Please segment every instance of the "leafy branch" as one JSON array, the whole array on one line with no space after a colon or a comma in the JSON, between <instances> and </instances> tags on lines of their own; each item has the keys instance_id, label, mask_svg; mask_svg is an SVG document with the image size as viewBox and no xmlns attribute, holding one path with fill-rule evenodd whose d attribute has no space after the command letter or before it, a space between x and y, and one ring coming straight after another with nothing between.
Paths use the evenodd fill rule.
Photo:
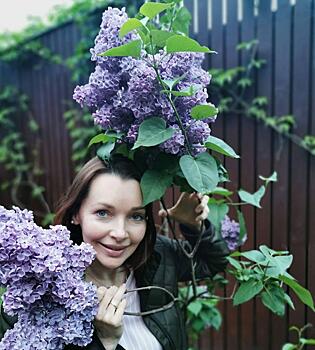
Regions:
<instances>
[{"instance_id":1,"label":"leafy branch","mask_svg":"<svg viewBox=\"0 0 315 350\"><path fill-rule=\"evenodd\" d=\"M312 325L311 324L307 324L301 328L299 328L295 326L290 327L289 330L292 331L296 332L298 337L298 342L295 344L291 343L287 343L283 345L282 350L301 350L307 345L315 345L315 339L311 339L307 338L304 337L303 334L307 329L312 327Z\"/></svg>"},{"instance_id":2,"label":"leafy branch","mask_svg":"<svg viewBox=\"0 0 315 350\"><path fill-rule=\"evenodd\" d=\"M265 65L266 61L257 57L257 53L259 42L255 38L254 40L237 45L237 50L244 50L248 51L250 56L247 64L227 69L212 69L208 72L212 75L212 83L210 87L211 92L216 95L219 102L218 108L220 112L237 114L252 118L262 122L268 127L272 129L281 135L287 138L313 155L315 155L315 135L305 135L302 137L294 133L293 130L296 125L295 117L291 115L275 116L269 116L266 110L268 103L268 99L264 96L256 96L250 101L244 97L246 92L252 87L253 81L253 74Z\"/></svg>"}]
</instances>

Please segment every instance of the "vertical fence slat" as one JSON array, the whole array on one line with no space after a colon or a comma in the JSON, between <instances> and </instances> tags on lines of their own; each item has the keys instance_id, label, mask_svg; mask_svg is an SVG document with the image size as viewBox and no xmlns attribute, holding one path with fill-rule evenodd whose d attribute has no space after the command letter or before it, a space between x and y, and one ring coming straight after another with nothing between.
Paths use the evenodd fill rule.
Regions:
<instances>
[{"instance_id":1,"label":"vertical fence slat","mask_svg":"<svg viewBox=\"0 0 315 350\"><path fill-rule=\"evenodd\" d=\"M224 34L222 20L222 0L211 0L212 6L212 27L210 39L210 47L219 53L216 55L211 55L210 62L210 68L224 68L224 40L223 36ZM219 332L212 329L211 336L211 349L223 350L224 342L224 336L222 328ZM212 135L223 139L223 116L219 115L215 123L211 127L212 131ZM223 313L225 307L220 302L219 307L220 312ZM223 292L218 290L218 293L222 293L221 296L223 296ZM223 157L219 157L223 163Z\"/></svg>"},{"instance_id":2,"label":"vertical fence slat","mask_svg":"<svg viewBox=\"0 0 315 350\"><path fill-rule=\"evenodd\" d=\"M256 189L256 175L257 161L255 158L255 141L256 127L255 122L244 117L241 120L241 143L240 154L241 158L240 181L240 186L247 191L253 193ZM241 305L240 331L241 343L241 350L253 350L254 318L253 300ZM243 1L244 15L241 27L241 41L244 42L252 40L255 38L255 19L253 14L254 10L254 0ZM248 238L243 250L249 250L254 248L254 235L255 231L254 218L255 210L251 207L244 206L243 213L247 222ZM242 64L248 63L250 56L247 52L242 52ZM244 95L246 99L251 99L253 96L253 90Z\"/></svg>"},{"instance_id":3,"label":"vertical fence slat","mask_svg":"<svg viewBox=\"0 0 315 350\"><path fill-rule=\"evenodd\" d=\"M239 54L236 47L239 42L240 26L238 20L237 12L238 10L237 1L229 0L227 4L227 13L226 36L225 35L226 45L225 57L226 69L233 68L239 66ZM238 333L240 325L239 324L238 319L240 312L239 308L233 307L231 300L227 300L225 303L223 319L224 317L224 327L222 330L226 336L224 337L225 345L224 350L231 349L240 350L240 340ZM239 122L241 117L236 114L231 113L227 113L223 116L225 124L224 126L226 142L231 145L238 155L240 153ZM225 165L230 175L231 181L226 187L232 191L238 191L239 175L240 161L226 156ZM232 295L235 281L232 277L226 289L226 296ZM237 195L235 195L233 200L238 201ZM235 213L231 211L232 216L236 218Z\"/></svg>"},{"instance_id":4,"label":"vertical fence slat","mask_svg":"<svg viewBox=\"0 0 315 350\"><path fill-rule=\"evenodd\" d=\"M308 123L308 117L309 95L308 91L310 74L309 70L310 44L310 35L311 3L308 1L298 1L295 7L294 15L293 66L293 72L292 111L297 121L297 126L295 132L302 136L307 133ZM305 257L306 229L306 220L307 206L306 208L307 192L306 182L307 176L307 155L305 151L299 147L292 145L291 172L291 185L290 189L291 193L290 208L290 251L295 258L291 271L292 275L296 277L302 285L305 285L306 277L305 279L306 261ZM296 311L289 311L289 321L290 325L295 324L299 326L303 326L305 321L304 316L305 308L294 296L293 299L296 303Z\"/></svg>"},{"instance_id":5,"label":"vertical fence slat","mask_svg":"<svg viewBox=\"0 0 315 350\"><path fill-rule=\"evenodd\" d=\"M315 268L315 233L314 235L315 219L314 211L315 205L315 156L309 156L309 190L308 213L308 254L307 285L312 295L315 296L315 280L314 276ZM311 135L315 135L315 42L314 44L315 36L315 1L313 0L312 3L312 23L311 46L312 53L311 60L311 86L311 101L309 114L310 124L309 126ZM315 326L315 313L308 308L306 314L307 318L307 322L309 322ZM311 338L315 338L315 328L313 327L307 335Z\"/></svg>"},{"instance_id":6,"label":"vertical fence slat","mask_svg":"<svg viewBox=\"0 0 315 350\"><path fill-rule=\"evenodd\" d=\"M203 45L208 46L209 44L208 29L208 17L207 17L209 1L207 0L199 0L198 3L198 32L197 36L198 42L202 44ZM205 58L203 64L204 69L209 69L209 54L205 54Z\"/></svg>"},{"instance_id":7,"label":"vertical fence slat","mask_svg":"<svg viewBox=\"0 0 315 350\"><path fill-rule=\"evenodd\" d=\"M273 80L273 17L270 5L270 1L259 1L257 24L258 54L258 59L266 59L266 64L258 72L256 82L256 92L258 96L265 96L268 100L268 106L267 111L268 115L272 115L272 110L273 102L272 100ZM270 129L262 125L258 121L258 132L256 135L256 159L257 169L256 176L260 175L267 176L271 175L272 169L271 163L272 157L272 134ZM255 246L257 247L262 244L270 246L271 240L271 187L270 185L261 203L263 209L256 209L255 228ZM254 327L254 345L256 350L264 350L269 348L270 314L266 307L262 305L261 300L256 299L254 305L255 322ZM256 188L262 184L256 177Z\"/></svg>"},{"instance_id":8,"label":"vertical fence slat","mask_svg":"<svg viewBox=\"0 0 315 350\"><path fill-rule=\"evenodd\" d=\"M291 29L292 8L287 0L279 0L278 5L278 10L275 14L275 47L274 60L275 64L274 115L288 115L290 112L290 102L291 76L292 72L291 67ZM289 156L290 158L289 148L290 144L287 139L274 134L273 161L273 168L278 172L278 182L273 186L272 193L272 200L273 204L272 209L272 246L277 250L288 250L288 224L287 222L289 206ZM278 317L272 314L271 325L271 349L276 350L280 349L283 342L287 335L288 324L287 320L288 316L284 319ZM283 74L283 67L286 67L287 74Z\"/></svg>"}]
</instances>

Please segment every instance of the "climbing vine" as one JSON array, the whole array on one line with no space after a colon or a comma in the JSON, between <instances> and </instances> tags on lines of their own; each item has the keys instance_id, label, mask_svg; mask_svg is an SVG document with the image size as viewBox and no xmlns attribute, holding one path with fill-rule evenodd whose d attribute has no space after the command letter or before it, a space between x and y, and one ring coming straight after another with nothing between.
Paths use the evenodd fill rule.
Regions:
<instances>
[{"instance_id":1,"label":"climbing vine","mask_svg":"<svg viewBox=\"0 0 315 350\"><path fill-rule=\"evenodd\" d=\"M46 189L40 184L43 173L40 163L40 152L41 140L38 125L33 117L29 107L29 101L26 95L20 93L15 87L7 86L0 91L0 163L9 174L6 181L1 181L1 191L8 190L13 204L24 208L30 203L24 203L22 199L21 192L30 194L30 197L36 200L38 209L34 211L37 217L41 218L43 226L52 221L53 214L51 212L44 195ZM32 141L32 147L27 147L27 141L23 135L29 134ZM27 130L21 131L24 124ZM28 198L28 196L23 196L23 198Z\"/></svg>"},{"instance_id":2,"label":"climbing vine","mask_svg":"<svg viewBox=\"0 0 315 350\"><path fill-rule=\"evenodd\" d=\"M248 90L252 91L254 82L254 74L258 72L264 65L269 64L263 59L257 57L257 52L259 41L255 39L251 41L240 43L237 47L238 51L249 51L249 61L242 65L227 69L211 69L210 73L212 76L212 82L210 86L211 94L216 96L216 100L219 101L218 109L227 115L232 114L253 118L261 122L267 127L272 129L283 137L287 138L297 145L313 155L315 155L315 135L306 135L300 136L293 132L297 123L294 115L285 115L277 116L269 115L267 111L268 104L268 100L266 96L254 96L251 100L245 97Z\"/></svg>"}]
</instances>

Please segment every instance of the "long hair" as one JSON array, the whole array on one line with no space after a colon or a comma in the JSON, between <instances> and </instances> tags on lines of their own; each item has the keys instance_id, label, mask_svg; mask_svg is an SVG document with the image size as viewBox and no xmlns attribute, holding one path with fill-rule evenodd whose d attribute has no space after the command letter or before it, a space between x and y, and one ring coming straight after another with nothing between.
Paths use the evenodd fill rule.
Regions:
<instances>
[{"instance_id":1,"label":"long hair","mask_svg":"<svg viewBox=\"0 0 315 350\"><path fill-rule=\"evenodd\" d=\"M75 225L71 223L74 216L79 212L82 202L88 195L91 183L99 174L113 174L118 176L122 179L127 180L133 179L140 183L141 175L134 162L123 156L118 154L112 156L109 162L105 162L96 157L93 158L84 165L78 173L75 178L64 197L60 200L57 206L54 224L60 224L66 226L69 230L72 241L77 244L81 244L83 241L82 233L80 225ZM145 208L146 212L147 222L146 231L143 239L132 256L127 259L126 266L136 269L143 265L152 253L156 238L156 232L152 210L152 204L148 204Z\"/></svg>"}]
</instances>

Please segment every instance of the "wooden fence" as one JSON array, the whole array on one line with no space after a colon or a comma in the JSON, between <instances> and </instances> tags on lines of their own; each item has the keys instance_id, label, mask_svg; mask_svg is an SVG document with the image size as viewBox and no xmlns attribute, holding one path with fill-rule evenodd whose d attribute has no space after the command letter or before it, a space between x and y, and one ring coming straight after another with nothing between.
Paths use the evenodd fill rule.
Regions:
<instances>
[{"instance_id":1,"label":"wooden fence","mask_svg":"<svg viewBox=\"0 0 315 350\"><path fill-rule=\"evenodd\" d=\"M240 54L235 48L238 43L258 38L259 42L259 56L268 62L256 77L255 85L249 94L249 98L256 94L267 97L269 101L269 114L274 115L294 114L298 123L294 131L301 136L315 133L315 47L314 43L315 33L314 19L315 15L315 0L278 1L264 0L186 0L185 4L193 14L192 35L202 43L217 51L219 55L213 55L205 60L208 68L231 68L246 62L248 58L245 53ZM240 161L225 159L225 165L229 170L234 190L241 188L253 193L259 186L258 175L268 176L276 169L279 181L269 189L262 203L263 209L246 208L244 212L248 226L249 238L243 249L248 250L263 244L282 250L288 249L295 257L290 273L315 294L315 158L301 148L281 137L254 120L230 114L219 117L213 128L212 134L227 140L241 156ZM47 63L36 70L29 69L27 65L22 66L0 63L0 86L13 84L30 96L33 114L39 124L42 136L42 148L41 163L46 172L43 184L47 190L47 200L52 206L69 184L73 175L70 158L71 146L63 117L66 108L64 101L71 99L73 89L68 70L63 66ZM292 325L302 326L308 322L315 324L315 314L305 307L293 295L296 311L288 310L284 318L275 317L257 300L236 308L228 301L222 303L223 325L219 332L207 330L200 340L200 349L231 350L279 350L288 337L288 328ZM68 23L42 35L40 39L45 46L66 58L72 54L80 37L80 30L72 23ZM1 204L10 205L9 198L1 193ZM233 285L226 288L223 295L230 296ZM7 175L1 171L0 176L2 182ZM315 337L314 329L309 335Z\"/></svg>"}]
</instances>

